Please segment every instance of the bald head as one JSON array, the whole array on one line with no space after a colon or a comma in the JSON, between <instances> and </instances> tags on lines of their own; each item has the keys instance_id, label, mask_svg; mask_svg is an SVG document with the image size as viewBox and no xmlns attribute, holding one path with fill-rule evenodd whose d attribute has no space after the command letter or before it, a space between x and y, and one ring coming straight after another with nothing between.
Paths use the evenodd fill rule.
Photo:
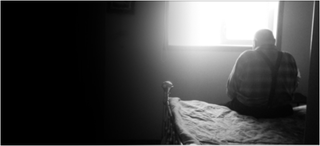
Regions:
<instances>
[{"instance_id":1,"label":"bald head","mask_svg":"<svg viewBox=\"0 0 320 146\"><path fill-rule=\"evenodd\" d=\"M262 29L258 31L257 31L254 37L254 43L255 47L263 45L275 45L275 39L273 35L272 31L271 31L267 29Z\"/></svg>"}]
</instances>

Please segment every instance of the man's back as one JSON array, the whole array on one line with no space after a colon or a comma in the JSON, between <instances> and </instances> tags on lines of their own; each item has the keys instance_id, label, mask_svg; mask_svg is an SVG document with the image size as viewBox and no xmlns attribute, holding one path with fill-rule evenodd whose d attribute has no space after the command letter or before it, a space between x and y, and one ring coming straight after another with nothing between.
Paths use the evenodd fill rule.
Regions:
<instances>
[{"instance_id":1,"label":"man's back","mask_svg":"<svg viewBox=\"0 0 320 146\"><path fill-rule=\"evenodd\" d=\"M285 52L280 52L276 49L275 42L276 41L271 30L263 29L257 31L254 37L253 44L253 50L249 51L246 51L240 55L235 64L229 77L227 84L227 94L232 100L225 105L228 107L242 114L254 116L260 118L266 118L286 116L292 114L292 106L288 103L292 101L293 94L298 85L298 81L300 77L299 72L294 59L293 56Z\"/></svg>"},{"instance_id":2,"label":"man's back","mask_svg":"<svg viewBox=\"0 0 320 146\"><path fill-rule=\"evenodd\" d=\"M232 99L235 98L239 101L245 105L252 107L267 107L268 105L269 96L272 85L272 72L269 66L266 61L258 52L259 51L267 56L266 58L275 66L278 55L277 55L279 51L273 46L262 46L254 50L250 51L246 51L240 55L229 77L227 85L228 94ZM282 57L280 63L279 70L277 71L277 75L275 93L273 98L273 102L272 107L276 107L287 104L292 100L292 96L297 86L298 82L298 69L296 65L295 61L292 55L286 52L282 52Z\"/></svg>"}]
</instances>

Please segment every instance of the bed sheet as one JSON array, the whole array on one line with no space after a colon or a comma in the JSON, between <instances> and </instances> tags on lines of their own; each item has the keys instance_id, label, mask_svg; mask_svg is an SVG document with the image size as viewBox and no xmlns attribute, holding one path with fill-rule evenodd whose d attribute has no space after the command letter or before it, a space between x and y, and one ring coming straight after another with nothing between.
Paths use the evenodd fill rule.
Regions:
<instances>
[{"instance_id":1,"label":"bed sheet","mask_svg":"<svg viewBox=\"0 0 320 146\"><path fill-rule=\"evenodd\" d=\"M306 105L294 108L294 114L288 117L273 119L259 119L249 116L241 115L236 112L231 110L227 107L196 100L192 100L184 101L177 97L172 97L169 99L169 103L173 116L177 131L183 144L221 144L225 145L232 144L302 144L304 132Z\"/></svg>"}]
</instances>

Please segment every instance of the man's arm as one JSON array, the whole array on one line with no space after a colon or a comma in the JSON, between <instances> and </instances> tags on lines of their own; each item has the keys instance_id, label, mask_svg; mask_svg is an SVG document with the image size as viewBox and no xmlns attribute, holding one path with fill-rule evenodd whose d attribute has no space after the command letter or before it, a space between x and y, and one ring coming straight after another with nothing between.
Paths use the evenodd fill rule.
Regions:
<instances>
[{"instance_id":1,"label":"man's arm","mask_svg":"<svg viewBox=\"0 0 320 146\"><path fill-rule=\"evenodd\" d=\"M246 56L249 55L249 51L244 51L246 52L241 53L237 59L229 76L227 83L227 88L226 90L228 97L232 99L235 98L237 93L239 81L240 81L239 78L242 73L243 73L244 67L245 66L243 66L246 60Z\"/></svg>"},{"instance_id":2,"label":"man's arm","mask_svg":"<svg viewBox=\"0 0 320 146\"><path fill-rule=\"evenodd\" d=\"M227 89L226 87L228 97L232 100L236 95L236 91L235 91L237 86L236 85L236 80L235 82L236 78L235 80L236 77L234 72L235 72L236 65L235 64L229 76L227 83Z\"/></svg>"},{"instance_id":3,"label":"man's arm","mask_svg":"<svg viewBox=\"0 0 320 146\"><path fill-rule=\"evenodd\" d=\"M298 87L301 76L299 69L297 67L297 75L295 85L296 83L295 89L297 89L297 87Z\"/></svg>"},{"instance_id":4,"label":"man's arm","mask_svg":"<svg viewBox=\"0 0 320 146\"><path fill-rule=\"evenodd\" d=\"M297 65L294 57L289 53L288 53L291 59L291 62L293 67L292 72L293 70L296 74L294 90L293 93L298 87L301 76L299 69Z\"/></svg>"}]
</instances>

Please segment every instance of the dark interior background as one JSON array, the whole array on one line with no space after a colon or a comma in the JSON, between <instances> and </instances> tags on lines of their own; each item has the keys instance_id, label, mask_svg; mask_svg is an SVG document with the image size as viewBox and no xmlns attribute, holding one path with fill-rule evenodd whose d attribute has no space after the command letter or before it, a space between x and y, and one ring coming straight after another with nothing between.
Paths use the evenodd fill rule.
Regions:
<instances>
[{"instance_id":1,"label":"dark interior background","mask_svg":"<svg viewBox=\"0 0 320 146\"><path fill-rule=\"evenodd\" d=\"M104 15L99 10L100 4L57 2L1 2L2 40L1 52L2 78L1 114L2 144L90 144L103 142L104 128L104 120L103 107L105 107L103 98L112 96L105 96L104 92L107 86L104 82L106 78L103 74L108 73L105 67L107 58L103 56L105 44L102 40L106 37L102 30L105 30L105 21L99 22Z\"/></svg>"},{"instance_id":2,"label":"dark interior background","mask_svg":"<svg viewBox=\"0 0 320 146\"><path fill-rule=\"evenodd\" d=\"M211 103L223 103L229 100L225 94L225 83L235 61L241 51L165 51L165 2L134 2L134 10L128 13L108 11L108 2L17 2L1 1L1 136L1 144L156 144L160 143L162 112L162 94L161 83L166 80L172 80L175 86L172 92L172 96L178 96L186 100L193 99L205 101ZM284 6L284 14L282 34L282 49L291 53L295 57L302 76L298 91L308 97L309 68L313 2L286 2Z\"/></svg>"}]
</instances>

